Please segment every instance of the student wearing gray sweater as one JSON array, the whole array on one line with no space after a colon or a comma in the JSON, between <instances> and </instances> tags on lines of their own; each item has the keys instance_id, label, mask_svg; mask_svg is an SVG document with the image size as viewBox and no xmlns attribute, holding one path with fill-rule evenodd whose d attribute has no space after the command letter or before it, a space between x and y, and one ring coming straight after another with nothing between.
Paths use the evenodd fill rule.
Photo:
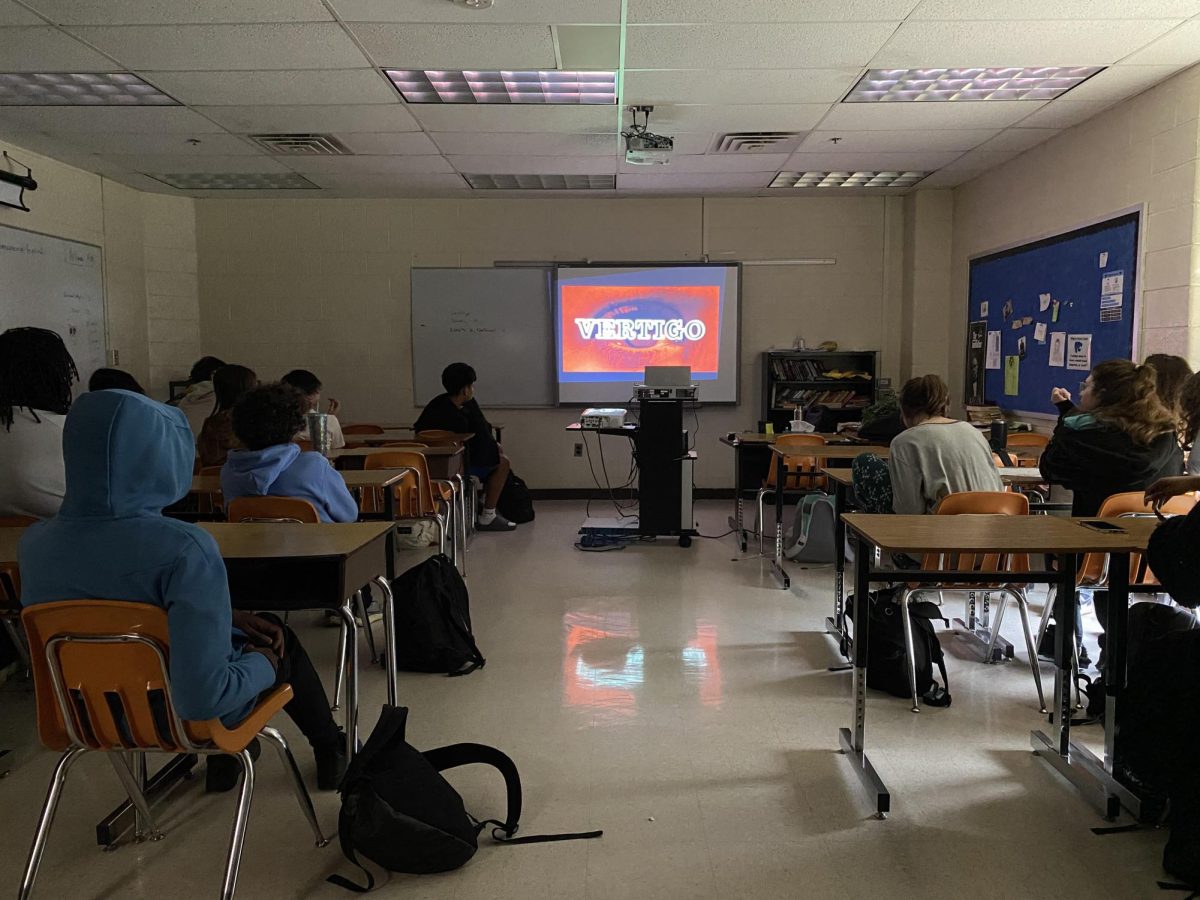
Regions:
<instances>
[{"instance_id":1,"label":"student wearing gray sweater","mask_svg":"<svg viewBox=\"0 0 1200 900\"><path fill-rule=\"evenodd\" d=\"M982 433L969 423L948 418L949 394L946 384L939 376L931 374L909 380L902 388L899 398L902 417L907 429L891 442L889 468L893 499L893 509L896 514L924 514L932 512L946 494L968 491L1003 491L1003 485L995 466L990 448Z\"/></svg>"}]
</instances>

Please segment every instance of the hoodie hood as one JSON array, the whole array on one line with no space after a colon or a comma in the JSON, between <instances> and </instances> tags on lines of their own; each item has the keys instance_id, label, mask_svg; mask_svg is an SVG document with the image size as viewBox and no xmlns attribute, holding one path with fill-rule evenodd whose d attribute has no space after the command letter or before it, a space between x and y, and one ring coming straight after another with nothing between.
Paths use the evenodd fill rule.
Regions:
<instances>
[{"instance_id":1,"label":"hoodie hood","mask_svg":"<svg viewBox=\"0 0 1200 900\"><path fill-rule=\"evenodd\" d=\"M194 440L185 414L142 395L123 390L107 390L85 393L74 402L64 424L63 446L67 489L59 516L65 518L117 518L161 513L162 509L188 494L195 455Z\"/></svg>"},{"instance_id":2,"label":"hoodie hood","mask_svg":"<svg viewBox=\"0 0 1200 900\"><path fill-rule=\"evenodd\" d=\"M230 452L222 470L222 486L225 492L231 496L268 495L271 487L301 453L299 445L292 443L271 446L260 450L235 450Z\"/></svg>"}]
</instances>

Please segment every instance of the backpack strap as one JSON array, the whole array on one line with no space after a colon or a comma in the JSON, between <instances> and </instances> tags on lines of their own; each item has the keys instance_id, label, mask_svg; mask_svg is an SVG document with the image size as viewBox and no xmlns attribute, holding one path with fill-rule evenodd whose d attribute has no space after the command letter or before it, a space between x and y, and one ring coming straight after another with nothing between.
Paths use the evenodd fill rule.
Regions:
<instances>
[{"instance_id":1,"label":"backpack strap","mask_svg":"<svg viewBox=\"0 0 1200 900\"><path fill-rule=\"evenodd\" d=\"M469 627L450 611L452 606L446 593L444 584L439 578L440 598L443 608L446 612L445 619L449 621L458 634L469 646L473 657L471 661L458 670L446 674L450 677L456 677L466 675L486 665L486 660L477 646L473 635ZM441 555L444 565L458 575L454 565L445 555Z\"/></svg>"},{"instance_id":2,"label":"backpack strap","mask_svg":"<svg viewBox=\"0 0 1200 900\"><path fill-rule=\"evenodd\" d=\"M375 886L374 876L359 862L354 851L353 845L348 836L349 828L339 827L339 843L344 856L366 876L366 885L362 886L339 874L334 874L327 877L326 882L355 893L365 893L371 891Z\"/></svg>"}]
</instances>

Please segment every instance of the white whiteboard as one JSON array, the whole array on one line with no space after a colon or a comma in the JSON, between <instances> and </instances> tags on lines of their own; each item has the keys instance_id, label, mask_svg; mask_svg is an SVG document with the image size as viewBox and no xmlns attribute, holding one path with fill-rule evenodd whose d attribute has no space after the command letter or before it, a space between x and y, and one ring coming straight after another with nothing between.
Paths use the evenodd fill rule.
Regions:
<instances>
[{"instance_id":1,"label":"white whiteboard","mask_svg":"<svg viewBox=\"0 0 1200 900\"><path fill-rule=\"evenodd\" d=\"M0 225L0 331L15 327L32 326L53 330L62 337L75 362L84 386L93 371L107 364L102 255L100 247Z\"/></svg>"},{"instance_id":2,"label":"white whiteboard","mask_svg":"<svg viewBox=\"0 0 1200 900\"><path fill-rule=\"evenodd\" d=\"M477 371L479 401L484 408L553 406L557 403L554 375L554 349L549 268L414 268L411 272L412 350L415 401L420 407L442 392L441 371L452 362L466 362Z\"/></svg>"}]
</instances>

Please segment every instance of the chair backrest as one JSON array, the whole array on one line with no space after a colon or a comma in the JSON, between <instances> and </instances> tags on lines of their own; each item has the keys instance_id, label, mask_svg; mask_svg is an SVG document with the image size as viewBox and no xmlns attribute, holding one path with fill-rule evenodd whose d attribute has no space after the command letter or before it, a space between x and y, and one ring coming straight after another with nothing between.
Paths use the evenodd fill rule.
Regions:
<instances>
[{"instance_id":1,"label":"chair backrest","mask_svg":"<svg viewBox=\"0 0 1200 900\"><path fill-rule=\"evenodd\" d=\"M1025 495L1011 492L961 492L945 495L937 505L934 515L991 515L1020 516L1029 514L1029 501ZM926 553L921 564L924 570L999 571L1012 563L1011 568L1027 567L1026 559L1009 559L1007 554L995 553Z\"/></svg>"},{"instance_id":2,"label":"chair backrest","mask_svg":"<svg viewBox=\"0 0 1200 900\"><path fill-rule=\"evenodd\" d=\"M343 435L376 435L383 434L384 430L382 426L375 424L362 423L342 426L342 431Z\"/></svg>"},{"instance_id":3,"label":"chair backrest","mask_svg":"<svg viewBox=\"0 0 1200 900\"><path fill-rule=\"evenodd\" d=\"M785 452L784 462L787 478L783 489L798 488L803 480L807 480L810 486L815 474L824 464L820 457L800 451L820 446L825 446L827 442L825 437L815 434L784 434L776 437L775 446ZM770 462L766 482L767 487L773 488L779 485L778 465L782 457L773 452Z\"/></svg>"},{"instance_id":4,"label":"chair backrest","mask_svg":"<svg viewBox=\"0 0 1200 900\"><path fill-rule=\"evenodd\" d=\"M394 486L397 515L404 517L421 517L433 515L438 510L425 455L416 450L395 449L367 455L364 459L364 469L378 470L408 468L416 471L406 474L398 484Z\"/></svg>"},{"instance_id":5,"label":"chair backrest","mask_svg":"<svg viewBox=\"0 0 1200 900\"><path fill-rule=\"evenodd\" d=\"M217 512L221 509L223 502L223 496L220 491L200 495L197 508L200 513L210 513ZM224 465L209 466L200 467L197 472L198 476L219 476Z\"/></svg>"},{"instance_id":6,"label":"chair backrest","mask_svg":"<svg viewBox=\"0 0 1200 900\"><path fill-rule=\"evenodd\" d=\"M376 446L383 448L398 448L402 447L415 448L428 448L430 445L426 443L417 441L390 441Z\"/></svg>"},{"instance_id":7,"label":"chair backrest","mask_svg":"<svg viewBox=\"0 0 1200 900\"><path fill-rule=\"evenodd\" d=\"M145 603L97 600L72 600L26 606L21 616L29 642L40 739L45 746L56 751L75 744L97 750L144 749L180 752L188 748L188 735L180 733L170 699L167 661L169 644L166 613L161 608Z\"/></svg>"},{"instance_id":8,"label":"chair backrest","mask_svg":"<svg viewBox=\"0 0 1200 900\"><path fill-rule=\"evenodd\" d=\"M1104 518L1139 515L1153 515L1153 507L1145 503L1143 491L1117 493L1105 499L1096 516ZM1104 553L1086 553L1080 563L1076 582L1081 585L1094 585L1106 582L1108 555ZM1158 584L1157 578L1147 568L1143 568L1141 554L1131 553L1129 561L1129 583ZM1187 515L1196 504L1196 498L1190 495L1172 497L1160 508L1164 515Z\"/></svg>"},{"instance_id":9,"label":"chair backrest","mask_svg":"<svg viewBox=\"0 0 1200 900\"><path fill-rule=\"evenodd\" d=\"M19 568L15 563L9 564L0 564L0 610L7 610L10 615L19 611L20 583ZM40 521L33 516L0 516L0 527L7 528L25 528Z\"/></svg>"},{"instance_id":10,"label":"chair backrest","mask_svg":"<svg viewBox=\"0 0 1200 900\"><path fill-rule=\"evenodd\" d=\"M455 437L456 433L452 431L443 429L427 429L416 433L416 438L430 445L442 445L450 443L456 443Z\"/></svg>"},{"instance_id":11,"label":"chair backrest","mask_svg":"<svg viewBox=\"0 0 1200 900\"><path fill-rule=\"evenodd\" d=\"M1030 432L1009 433L1007 440L1007 446L1012 450L1010 454L1018 464L1031 465L1036 465L1044 448L1049 444L1049 436ZM1016 448L1029 448L1024 452Z\"/></svg>"},{"instance_id":12,"label":"chair backrest","mask_svg":"<svg viewBox=\"0 0 1200 900\"><path fill-rule=\"evenodd\" d=\"M314 451L314 447L312 441L304 438L297 438L292 441L299 446L302 452Z\"/></svg>"},{"instance_id":13,"label":"chair backrest","mask_svg":"<svg viewBox=\"0 0 1200 900\"><path fill-rule=\"evenodd\" d=\"M274 522L292 522L314 524L321 522L318 511L310 501L300 498L276 496L247 496L232 500L227 506L227 518L229 522L263 521Z\"/></svg>"}]
</instances>

